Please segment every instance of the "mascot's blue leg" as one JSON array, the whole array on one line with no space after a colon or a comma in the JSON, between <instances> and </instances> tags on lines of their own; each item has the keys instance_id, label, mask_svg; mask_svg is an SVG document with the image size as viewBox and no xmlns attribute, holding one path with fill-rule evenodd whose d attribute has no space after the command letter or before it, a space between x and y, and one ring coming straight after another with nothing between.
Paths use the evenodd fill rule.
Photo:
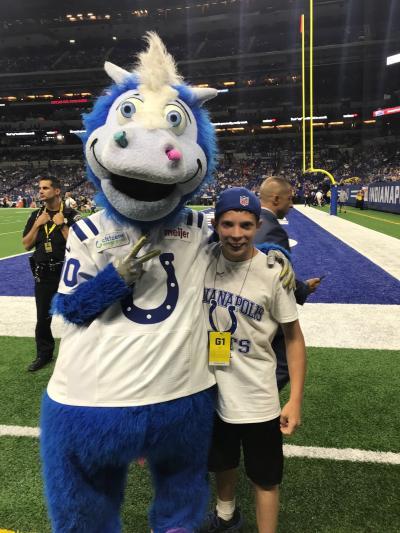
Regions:
<instances>
[{"instance_id":1,"label":"mascot's blue leg","mask_svg":"<svg viewBox=\"0 0 400 533\"><path fill-rule=\"evenodd\" d=\"M155 496L150 513L150 523L155 533L164 533L175 528L184 528L189 532L202 523L207 507L209 492L208 485L207 466L208 452L212 429L215 390L209 389L200 393L184 398L163 404L163 411L157 412L155 404L153 415L150 422L154 430L148 433L156 436L151 443L145 443L148 450L148 460L152 475L155 492ZM155 429L164 426L162 433Z\"/></svg>"},{"instance_id":2,"label":"mascot's blue leg","mask_svg":"<svg viewBox=\"0 0 400 533\"><path fill-rule=\"evenodd\" d=\"M42 404L41 433L41 451L47 503L54 533L120 533L121 527L119 515L126 481L127 467L130 461L141 454L143 445L141 419L146 416L137 411L137 416L132 416L132 408L112 408L114 409L66 406L53 401L45 394Z\"/></svg>"}]
</instances>

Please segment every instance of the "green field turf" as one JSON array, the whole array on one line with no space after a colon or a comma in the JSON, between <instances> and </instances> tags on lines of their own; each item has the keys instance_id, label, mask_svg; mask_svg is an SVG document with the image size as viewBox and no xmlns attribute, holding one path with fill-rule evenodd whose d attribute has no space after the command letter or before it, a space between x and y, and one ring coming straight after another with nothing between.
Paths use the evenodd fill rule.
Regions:
<instances>
[{"instance_id":1,"label":"green field turf","mask_svg":"<svg viewBox=\"0 0 400 533\"><path fill-rule=\"evenodd\" d=\"M359 350L308 348L309 366L305 396L303 423L296 436L284 440L291 444L400 452L396 418L400 409L398 363L399 353L394 351ZM398 531L400 512L396 497L400 467L370 463L292 458L286 460L279 533L394 533ZM26 437L0 437L0 528L17 529L24 533L46 533L50 531L43 502L37 439ZM0 406L0 424L38 426L40 398L52 371L52 365L32 375L25 370L34 353L34 339L3 337L0 361L0 378L3 383ZM123 513L124 533L145 533L149 531L146 517L151 491L147 468L131 467ZM243 475L237 496L247 521L244 533L256 533L255 514L250 486ZM281 397L283 402L287 394L286 390Z\"/></svg>"},{"instance_id":2,"label":"green field turf","mask_svg":"<svg viewBox=\"0 0 400 533\"><path fill-rule=\"evenodd\" d=\"M397 533L400 516L397 503L399 467L377 464L341 462L293 458L285 460L285 475L281 491L281 508L278 533ZM27 438L1 437L0 442L0 474L2 482L0 489L0 527L24 533L51 533L42 494L42 484L40 474L38 439ZM124 533L148 533L147 510L152 494L147 468L131 465L122 516ZM251 488L242 471L241 478L237 493L237 500L245 516L246 523L242 533L256 533L255 512Z\"/></svg>"},{"instance_id":3,"label":"green field turf","mask_svg":"<svg viewBox=\"0 0 400 533\"><path fill-rule=\"evenodd\" d=\"M32 209L14 209L11 208L7 209L0 209L0 257L5 257L25 252L25 250L22 244L22 232L30 213L32 212Z\"/></svg>"},{"instance_id":4,"label":"green field turf","mask_svg":"<svg viewBox=\"0 0 400 533\"><path fill-rule=\"evenodd\" d=\"M361 210L350 206L346 206L346 212L338 213L339 217L350 221L365 227L382 233L400 239L400 216L397 214L382 212L369 209ZM315 208L329 213L329 206L327 205L322 207L315 207Z\"/></svg>"}]
</instances>

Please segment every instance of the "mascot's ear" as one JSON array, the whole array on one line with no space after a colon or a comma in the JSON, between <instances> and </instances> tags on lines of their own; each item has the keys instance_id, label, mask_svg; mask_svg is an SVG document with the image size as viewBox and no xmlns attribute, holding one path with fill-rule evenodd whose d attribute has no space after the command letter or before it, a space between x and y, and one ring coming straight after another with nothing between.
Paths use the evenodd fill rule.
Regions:
<instances>
[{"instance_id":1,"label":"mascot's ear","mask_svg":"<svg viewBox=\"0 0 400 533\"><path fill-rule=\"evenodd\" d=\"M118 85L123 83L127 80L125 79L130 76L130 73L127 71L110 62L106 61L104 65L104 68L109 77Z\"/></svg>"},{"instance_id":2,"label":"mascot's ear","mask_svg":"<svg viewBox=\"0 0 400 533\"><path fill-rule=\"evenodd\" d=\"M200 88L192 87L191 89L194 94L195 94L197 102L200 106L208 100L209 100L217 96L218 92L216 89L210 88Z\"/></svg>"}]
</instances>

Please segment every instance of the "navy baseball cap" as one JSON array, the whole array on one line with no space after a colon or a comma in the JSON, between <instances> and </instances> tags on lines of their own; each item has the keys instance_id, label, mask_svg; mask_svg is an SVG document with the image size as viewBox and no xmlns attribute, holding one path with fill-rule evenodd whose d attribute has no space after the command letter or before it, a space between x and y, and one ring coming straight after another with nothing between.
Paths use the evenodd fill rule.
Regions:
<instances>
[{"instance_id":1,"label":"navy baseball cap","mask_svg":"<svg viewBox=\"0 0 400 533\"><path fill-rule=\"evenodd\" d=\"M243 187L234 187L225 190L221 193L216 203L215 210L215 217L217 218L222 214L230 210L240 210L247 211L254 214L258 220L261 213L261 204L259 198L251 191Z\"/></svg>"}]
</instances>

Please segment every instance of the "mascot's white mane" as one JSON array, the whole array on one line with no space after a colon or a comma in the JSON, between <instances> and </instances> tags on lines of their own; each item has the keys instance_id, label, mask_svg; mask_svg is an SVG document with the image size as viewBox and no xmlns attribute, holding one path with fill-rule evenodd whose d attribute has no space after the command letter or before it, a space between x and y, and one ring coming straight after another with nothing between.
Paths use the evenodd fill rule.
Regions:
<instances>
[{"instance_id":1,"label":"mascot's white mane","mask_svg":"<svg viewBox=\"0 0 400 533\"><path fill-rule=\"evenodd\" d=\"M175 61L171 55L167 51L164 44L156 33L152 32L148 32L145 37L148 47L146 50L138 54L138 61L134 69L141 83L141 90L144 88L150 91L156 92L162 89L166 85L178 85L182 83L184 79L178 73Z\"/></svg>"}]
</instances>

